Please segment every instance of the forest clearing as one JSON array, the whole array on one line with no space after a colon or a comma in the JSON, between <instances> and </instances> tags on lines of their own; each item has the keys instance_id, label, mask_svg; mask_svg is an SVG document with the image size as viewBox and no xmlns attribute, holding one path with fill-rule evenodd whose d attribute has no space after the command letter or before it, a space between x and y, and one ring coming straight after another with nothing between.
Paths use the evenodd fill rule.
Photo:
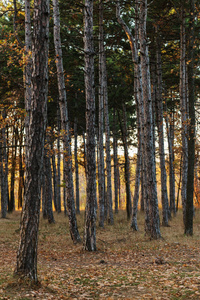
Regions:
<instances>
[{"instance_id":1,"label":"forest clearing","mask_svg":"<svg viewBox=\"0 0 200 300\"><path fill-rule=\"evenodd\" d=\"M19 229L20 212L15 212L6 219L0 219L0 299L104 299L180 299L200 299L200 254L199 250L200 240L200 213L197 209L194 221L194 235L190 237L183 235L182 213L181 209L175 218L171 220L170 227L160 227L163 239L151 240L144 233L144 213L139 212L138 217L139 232L133 232L130 226L130 222L126 220L126 211L120 211L115 217L114 226L106 225L104 229L97 227L97 251L93 252L84 251L82 243L74 245L70 237L68 221L64 214L55 214L56 224L48 224L47 220L40 218L38 254L38 284L35 285L29 281L25 282L12 275L16 264L16 257L19 240ZM84 212L77 216L78 225L80 229L80 235L83 236L84 220L83 221Z\"/></svg>"}]
</instances>

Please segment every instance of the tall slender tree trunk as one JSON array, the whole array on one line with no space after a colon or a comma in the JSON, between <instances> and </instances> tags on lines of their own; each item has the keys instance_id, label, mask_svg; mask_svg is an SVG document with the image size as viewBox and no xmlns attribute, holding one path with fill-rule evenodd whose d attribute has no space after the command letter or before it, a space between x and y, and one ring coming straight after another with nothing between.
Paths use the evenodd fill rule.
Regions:
<instances>
[{"instance_id":1,"label":"tall slender tree trunk","mask_svg":"<svg viewBox=\"0 0 200 300\"><path fill-rule=\"evenodd\" d=\"M109 114L108 99L107 80L106 59L105 50L103 44L102 46L102 51L103 49L102 58L102 81L103 87L104 109L105 128L106 142L106 174L107 192L106 192L108 207L108 220L109 224L113 225L114 223L113 213L112 194L112 185L111 176L112 178L111 171L111 161L110 140L110 127Z\"/></svg>"},{"instance_id":2,"label":"tall slender tree trunk","mask_svg":"<svg viewBox=\"0 0 200 300\"><path fill-rule=\"evenodd\" d=\"M156 64L157 78L156 99L156 104L157 126L158 130L159 148L160 163L161 177L161 187L162 209L162 225L164 226L168 226L168 216L169 206L168 202L167 185L167 178L165 164L165 157L164 142L163 121L163 109L162 88L162 68L161 53L161 49L159 33L158 29L156 29L157 36L156 41L157 50L156 51Z\"/></svg>"},{"instance_id":3,"label":"tall slender tree trunk","mask_svg":"<svg viewBox=\"0 0 200 300\"><path fill-rule=\"evenodd\" d=\"M195 26L194 19L194 0L190 0L189 3L190 12L189 29L188 55L188 82L189 104L189 116L188 141L188 159L187 182L186 206L185 219L185 234L189 235L193 235L193 221L194 209L193 205L194 185L194 174L195 152L195 109L194 76L194 24Z\"/></svg>"},{"instance_id":4,"label":"tall slender tree trunk","mask_svg":"<svg viewBox=\"0 0 200 300\"><path fill-rule=\"evenodd\" d=\"M141 139L142 161L142 184L141 189L143 193L142 199L145 207L145 231L148 232L150 231L149 216L149 203L147 191L146 174L145 154L144 131L144 113L143 92L141 66L138 55L139 49L139 19L140 21L139 14L139 1L136 1L135 6L135 40L129 28L120 16L120 6L118 0L116 8L116 14L118 22L121 24L129 40L130 45L132 53L132 59L134 63L135 74L135 78L134 82L136 103L138 103L138 107L139 119L141 127Z\"/></svg>"},{"instance_id":5,"label":"tall slender tree trunk","mask_svg":"<svg viewBox=\"0 0 200 300\"><path fill-rule=\"evenodd\" d=\"M15 128L13 125L13 131L12 144L12 148L11 165L11 173L10 190L10 195L9 200L8 211L11 212L15 210L15 186L16 168L16 163L17 147L18 137L17 139L18 133L18 128Z\"/></svg>"},{"instance_id":6,"label":"tall slender tree trunk","mask_svg":"<svg viewBox=\"0 0 200 300\"><path fill-rule=\"evenodd\" d=\"M175 196L175 182L174 163L174 120L171 120L169 123L169 119L167 115L166 115L165 119L167 132L168 145L169 153L169 176L170 194L170 208L169 217L171 217L171 214L172 212L175 217L176 213ZM167 109L166 110L167 112Z\"/></svg>"},{"instance_id":7,"label":"tall slender tree trunk","mask_svg":"<svg viewBox=\"0 0 200 300\"><path fill-rule=\"evenodd\" d=\"M31 55L32 50L31 48L32 44L31 23L31 12L30 14L31 9L30 4L30 0L26 0L25 3L25 55L26 61L25 68L24 73L25 71L25 107L26 111L25 122L25 146L26 144L25 150L26 152L25 159L28 160L28 154L27 147L28 139L27 141L28 136L28 132L30 120L31 108L31 83L32 63L32 53Z\"/></svg>"},{"instance_id":8,"label":"tall slender tree trunk","mask_svg":"<svg viewBox=\"0 0 200 300\"><path fill-rule=\"evenodd\" d=\"M114 106L113 121L113 147L114 165L114 192L115 196L114 200L115 206L115 213L118 213L119 207L118 201L119 195L119 181L118 174L118 153L117 136L117 130L116 128L117 124L116 113L116 109Z\"/></svg>"},{"instance_id":9,"label":"tall slender tree trunk","mask_svg":"<svg viewBox=\"0 0 200 300\"><path fill-rule=\"evenodd\" d=\"M123 140L124 151L125 161L125 176L126 194L126 208L128 221L130 219L131 215L132 206L131 203L131 199L130 180L130 163L128 151L127 136L127 121L125 104L123 104L123 124L122 128Z\"/></svg>"},{"instance_id":10,"label":"tall slender tree trunk","mask_svg":"<svg viewBox=\"0 0 200 300\"><path fill-rule=\"evenodd\" d=\"M183 211L183 220L185 225L186 204L187 184L188 160L188 143L187 136L188 132L187 123L188 118L187 103L187 99L186 78L186 43L185 22L185 12L183 7L182 5L181 12L181 18L180 39L180 98L181 116L182 128L181 132L182 136L182 183L181 192Z\"/></svg>"},{"instance_id":11,"label":"tall slender tree trunk","mask_svg":"<svg viewBox=\"0 0 200 300\"><path fill-rule=\"evenodd\" d=\"M57 109L57 125L58 129L57 146L57 185L58 183L57 192L57 208L58 208L57 212L60 213L61 211L61 164L60 141L60 129L61 131L60 124L60 117L59 106Z\"/></svg>"},{"instance_id":12,"label":"tall slender tree trunk","mask_svg":"<svg viewBox=\"0 0 200 300\"><path fill-rule=\"evenodd\" d=\"M23 159L22 151L23 135L23 128L21 123L21 127L19 139L19 178L18 195L18 209L21 208L22 208L23 198L24 181L24 176Z\"/></svg>"},{"instance_id":13,"label":"tall slender tree trunk","mask_svg":"<svg viewBox=\"0 0 200 300\"><path fill-rule=\"evenodd\" d=\"M150 228L150 232L151 238L156 239L161 238L158 206L157 191L156 180L155 153L154 149L153 130L152 112L151 89L150 78L148 49L147 42L146 29L147 7L147 0L140 0L139 25L139 34L141 59L142 82L144 105L144 132L145 154L145 163L147 179L147 191L149 203Z\"/></svg>"},{"instance_id":14,"label":"tall slender tree trunk","mask_svg":"<svg viewBox=\"0 0 200 300\"><path fill-rule=\"evenodd\" d=\"M56 212L58 212L57 195L58 194L57 190L58 186L57 179L57 175L56 164L55 157L54 140L54 134L52 129L50 132L49 142L50 146L50 147L52 167L53 171L52 175L53 179L53 197L54 205Z\"/></svg>"},{"instance_id":15,"label":"tall slender tree trunk","mask_svg":"<svg viewBox=\"0 0 200 300\"><path fill-rule=\"evenodd\" d=\"M1 129L0 146L0 173L1 191L1 216L2 218L6 218L7 212L7 198L5 197L6 195L5 175L4 169L3 152L3 148L2 133L2 129Z\"/></svg>"},{"instance_id":16,"label":"tall slender tree trunk","mask_svg":"<svg viewBox=\"0 0 200 300\"><path fill-rule=\"evenodd\" d=\"M67 104L64 74L63 65L62 53L60 33L60 20L59 5L58 0L53 0L53 7L54 29L54 41L56 57L56 61L57 75L59 95L59 103L61 115L62 130L64 131L63 137L64 153L65 160L64 161L64 169L66 184L66 192L69 223L71 237L74 243L81 241L77 225L76 215L75 210L74 193L72 171L72 163L70 142L70 138L69 125Z\"/></svg>"},{"instance_id":17,"label":"tall slender tree trunk","mask_svg":"<svg viewBox=\"0 0 200 300\"><path fill-rule=\"evenodd\" d=\"M103 143L104 113L104 87L103 83L104 79L103 75L103 70L104 48L104 41L103 20L103 1L99 0L99 123L99 131L98 135L99 139L99 154L98 173L99 201L99 225L100 227L104 227L104 221L105 213L104 209L105 203L104 179L104 150Z\"/></svg>"},{"instance_id":18,"label":"tall slender tree trunk","mask_svg":"<svg viewBox=\"0 0 200 300\"><path fill-rule=\"evenodd\" d=\"M75 165L75 171L76 193L76 213L79 214L80 214L80 205L79 188L79 175L78 158L78 150L77 133L77 124L78 120L76 116L75 115L74 122L74 149Z\"/></svg>"},{"instance_id":19,"label":"tall slender tree trunk","mask_svg":"<svg viewBox=\"0 0 200 300\"><path fill-rule=\"evenodd\" d=\"M139 114L139 103L137 103L137 129L138 131L137 136L138 140L137 159L136 169L135 180L135 188L133 200L133 206L132 213L131 228L135 231L139 230L138 229L137 220L138 202L139 200L139 192L141 177L142 158L142 154L141 135L141 130ZM137 93L137 87L135 87L136 91Z\"/></svg>"},{"instance_id":20,"label":"tall slender tree trunk","mask_svg":"<svg viewBox=\"0 0 200 300\"><path fill-rule=\"evenodd\" d=\"M84 250L95 251L96 249L96 171L95 148L95 101L94 78L94 56L93 33L93 0L85 0L84 11L84 42L85 76L85 84L86 106L86 130L87 140L86 145L87 149L86 154L86 203L85 218L84 241Z\"/></svg>"},{"instance_id":21,"label":"tall slender tree trunk","mask_svg":"<svg viewBox=\"0 0 200 300\"><path fill-rule=\"evenodd\" d=\"M47 145L45 146L44 155L44 204L45 218L47 218L49 223L55 223L52 206L53 197L52 180L51 160L51 155L47 148L46 149Z\"/></svg>"},{"instance_id":22,"label":"tall slender tree trunk","mask_svg":"<svg viewBox=\"0 0 200 300\"><path fill-rule=\"evenodd\" d=\"M36 0L34 2L34 15L33 38L33 45L32 52L33 66L31 90L32 92L31 102L30 121L28 131L27 151L28 159L27 158L24 203L23 210L21 219L20 242L17 257L17 264L15 272L22 277L27 277L36 282L37 282L37 256L38 234L40 207L41 181L44 152L44 144L46 127L47 113L48 74L48 53L49 19L49 1L47 0L42 1Z\"/></svg>"}]
</instances>

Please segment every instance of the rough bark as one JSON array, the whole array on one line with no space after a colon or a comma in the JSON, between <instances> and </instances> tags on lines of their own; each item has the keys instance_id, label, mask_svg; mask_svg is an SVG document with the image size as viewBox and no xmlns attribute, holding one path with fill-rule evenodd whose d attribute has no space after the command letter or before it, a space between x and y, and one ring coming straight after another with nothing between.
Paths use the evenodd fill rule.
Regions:
<instances>
[{"instance_id":1,"label":"rough bark","mask_svg":"<svg viewBox=\"0 0 200 300\"><path fill-rule=\"evenodd\" d=\"M165 164L165 157L164 142L163 121L163 109L162 88L162 70L161 51L161 47L160 43L159 32L157 28L156 49L156 68L157 78L156 99L156 106L157 126L158 130L159 148L160 165L161 177L161 188L162 210L162 225L164 226L168 226L168 214L169 206L168 202L167 183L167 178Z\"/></svg>"},{"instance_id":2,"label":"rough bark","mask_svg":"<svg viewBox=\"0 0 200 300\"><path fill-rule=\"evenodd\" d=\"M186 205L185 220L185 235L193 235L193 221L194 209L193 205L194 185L194 174L195 152L195 99L194 86L195 88L194 81L194 0L189 1L190 12L189 31L188 56L188 83L189 105L189 117L188 140L188 158L187 183Z\"/></svg>"},{"instance_id":3,"label":"rough bark","mask_svg":"<svg viewBox=\"0 0 200 300\"><path fill-rule=\"evenodd\" d=\"M104 114L104 92L103 79L104 81L103 74L103 67L104 45L104 41L103 20L103 1L99 0L99 120L98 124L99 128L98 136L99 140L99 151L98 172L98 177L99 199L99 225L100 227L104 227L104 209L105 201L104 180L104 151L103 142Z\"/></svg>"},{"instance_id":4,"label":"rough bark","mask_svg":"<svg viewBox=\"0 0 200 300\"><path fill-rule=\"evenodd\" d=\"M90 251L96 251L96 171L95 148L95 101L94 78L94 56L93 33L93 1L89 0L85 0L84 13L84 49L85 71L85 85L86 107L86 134L87 138L86 145L86 200L85 221L84 238L84 249Z\"/></svg>"},{"instance_id":5,"label":"rough bark","mask_svg":"<svg viewBox=\"0 0 200 300\"><path fill-rule=\"evenodd\" d=\"M47 218L49 223L55 223L52 206L53 197L52 180L51 160L51 155L50 151L46 148L47 146L46 144L44 152L44 204L45 218ZM44 215L43 216L44 218Z\"/></svg>"},{"instance_id":6,"label":"rough bark","mask_svg":"<svg viewBox=\"0 0 200 300\"><path fill-rule=\"evenodd\" d=\"M180 101L181 117L182 127L181 131L182 139L182 180L181 195L182 199L183 215L183 221L185 225L186 202L187 184L188 160L188 143L187 136L188 132L187 123L188 120L187 101L186 76L186 43L185 22L185 14L183 6L182 5L181 12L181 18L180 39Z\"/></svg>"},{"instance_id":7,"label":"rough bark","mask_svg":"<svg viewBox=\"0 0 200 300\"><path fill-rule=\"evenodd\" d=\"M171 217L171 214L172 212L175 217L176 213L175 196L175 182L174 163L174 120L171 120L169 123L169 119L167 115L166 114L165 118L167 133L168 144L169 154L169 176L170 194L170 208L169 217Z\"/></svg>"},{"instance_id":8,"label":"rough bark","mask_svg":"<svg viewBox=\"0 0 200 300\"><path fill-rule=\"evenodd\" d=\"M112 191L111 172L111 165L110 136L110 127L109 114L108 99L107 82L107 78L106 61L105 50L103 49L102 67L103 85L104 108L104 110L105 128L106 142L106 173L107 191L106 196L107 194L108 210L108 220L109 224L113 225L114 223L113 213L112 200Z\"/></svg>"},{"instance_id":9,"label":"rough bark","mask_svg":"<svg viewBox=\"0 0 200 300\"><path fill-rule=\"evenodd\" d=\"M145 163L147 179L147 191L149 203L150 228L150 232L151 238L156 239L161 237L160 231L160 227L158 206L156 177L155 156L154 158L155 150L154 152L153 133L152 108L151 93L150 75L149 66L149 60L146 30L147 6L147 0L140 0L139 25L139 38L140 42L141 62L142 83L144 104L144 132L145 154Z\"/></svg>"},{"instance_id":10,"label":"rough bark","mask_svg":"<svg viewBox=\"0 0 200 300\"><path fill-rule=\"evenodd\" d=\"M32 92L31 101L31 107L30 120L28 132L28 148L27 146L28 158L26 168L25 190L23 211L21 219L20 242L17 257L16 273L21 276L29 277L33 281L37 282L37 256L38 234L40 207L41 183L41 177L43 165L45 132L46 130L47 108L48 76L48 47L49 25L49 1L47 0L42 1L35 0L34 5L34 17L32 55L33 62L32 81L31 88Z\"/></svg>"},{"instance_id":11,"label":"rough bark","mask_svg":"<svg viewBox=\"0 0 200 300\"><path fill-rule=\"evenodd\" d=\"M65 80L64 75L63 64L61 43L60 30L60 22L59 5L58 0L53 0L53 7L54 29L54 41L56 57L56 61L57 75L59 95L59 104L60 108L62 129L64 133L62 138L64 147L64 169L66 188L66 198L68 212L69 222L70 231L71 237L74 243L80 242L80 237L77 225L76 215L75 211L74 192L73 184L72 167L72 163L70 142L70 138L69 125L67 104L66 97Z\"/></svg>"}]
</instances>

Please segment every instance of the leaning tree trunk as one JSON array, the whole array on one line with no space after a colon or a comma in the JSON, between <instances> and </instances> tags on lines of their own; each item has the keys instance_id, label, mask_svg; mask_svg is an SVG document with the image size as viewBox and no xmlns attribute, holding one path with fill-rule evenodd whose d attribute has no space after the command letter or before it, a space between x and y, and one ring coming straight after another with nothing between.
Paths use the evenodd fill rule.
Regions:
<instances>
[{"instance_id":1,"label":"leaning tree trunk","mask_svg":"<svg viewBox=\"0 0 200 300\"><path fill-rule=\"evenodd\" d=\"M87 140L86 145L87 149L86 154L86 203L85 218L84 241L84 250L95 251L96 249L96 171L95 148L95 100L94 77L94 57L93 34L93 0L85 0L84 13L84 42L85 76L85 84L86 106L86 130Z\"/></svg>"},{"instance_id":2,"label":"leaning tree trunk","mask_svg":"<svg viewBox=\"0 0 200 300\"><path fill-rule=\"evenodd\" d=\"M159 33L157 28L156 27L157 39L156 44L157 48L156 53L156 64L157 78L156 99L156 104L157 126L158 130L159 148L160 165L161 175L161 187L162 209L162 225L164 226L168 226L168 216L169 206L168 202L167 183L167 178L165 164L165 157L164 142L163 121L163 109L162 88L162 68L161 55L161 51L160 38L158 37Z\"/></svg>"},{"instance_id":3,"label":"leaning tree trunk","mask_svg":"<svg viewBox=\"0 0 200 300\"><path fill-rule=\"evenodd\" d=\"M194 173L195 151L195 101L194 86L195 88L194 81L194 23L194 0L189 0L190 10L189 34L188 60L188 82L189 104L189 120L190 120L188 132L188 159L189 165L188 163L187 178L187 187L185 221L185 234L189 235L193 235L193 223L194 209L193 205L194 185Z\"/></svg>"},{"instance_id":4,"label":"leaning tree trunk","mask_svg":"<svg viewBox=\"0 0 200 300\"><path fill-rule=\"evenodd\" d=\"M103 142L104 114L104 100L103 73L102 66L103 66L104 44L103 18L103 1L99 0L99 120L98 124L99 128L98 139L99 137L99 152L98 171L98 175L99 197L99 225L100 227L104 227L104 218L105 210L104 212L105 201L104 180L104 151Z\"/></svg>"},{"instance_id":5,"label":"leaning tree trunk","mask_svg":"<svg viewBox=\"0 0 200 300\"><path fill-rule=\"evenodd\" d=\"M58 0L53 0L53 7L54 29L54 41L56 56L56 61L57 75L59 95L59 103L61 115L61 119L63 134L64 156L65 160L64 161L64 168L66 187L67 206L68 210L69 224L71 237L74 243L79 242L81 240L78 229L77 224L75 208L73 183L71 154L70 139L69 124L68 117L68 113L66 95L65 83L63 65L62 53L60 33L60 24L59 5Z\"/></svg>"},{"instance_id":6,"label":"leaning tree trunk","mask_svg":"<svg viewBox=\"0 0 200 300\"><path fill-rule=\"evenodd\" d=\"M34 15L33 38L32 58L33 62L32 80L31 91L32 89L31 106L30 119L28 131L27 147L28 157L26 168L25 190L23 211L21 219L20 242L17 257L17 264L15 272L22 277L27 277L36 282L37 282L37 257L38 233L40 209L41 179L43 165L45 133L46 129L47 111L48 76L48 58L49 14L49 0L44 0L42 1L36 0L34 2Z\"/></svg>"},{"instance_id":7,"label":"leaning tree trunk","mask_svg":"<svg viewBox=\"0 0 200 300\"><path fill-rule=\"evenodd\" d=\"M149 59L147 42L146 29L147 7L147 0L140 0L140 7L139 18L140 22L139 27L139 34L141 58L142 84L143 89L144 109L144 132L145 154L145 161L147 180L147 191L149 202L150 229L150 234L152 239L157 239L161 237L160 231L160 227L158 205L157 192L156 177L155 154L154 148L153 131L152 109L151 92L150 76L149 65Z\"/></svg>"}]
</instances>

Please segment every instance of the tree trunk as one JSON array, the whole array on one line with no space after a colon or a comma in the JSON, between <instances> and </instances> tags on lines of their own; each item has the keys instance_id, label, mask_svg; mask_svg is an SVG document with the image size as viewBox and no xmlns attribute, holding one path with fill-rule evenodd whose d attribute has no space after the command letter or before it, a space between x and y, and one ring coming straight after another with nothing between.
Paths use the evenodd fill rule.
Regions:
<instances>
[{"instance_id":1,"label":"tree trunk","mask_svg":"<svg viewBox=\"0 0 200 300\"><path fill-rule=\"evenodd\" d=\"M41 178L43 165L45 133L46 129L47 111L48 76L48 47L49 25L49 1L47 0L42 1L35 0L34 5L33 45L32 52L33 66L31 92L32 90L30 121L28 131L28 141L27 146L28 158L26 168L25 190L23 210L21 220L20 241L17 258L16 274L27 277L36 282L37 282L37 256L38 234L40 207L41 183Z\"/></svg>"},{"instance_id":2,"label":"tree trunk","mask_svg":"<svg viewBox=\"0 0 200 300\"><path fill-rule=\"evenodd\" d=\"M125 104L123 104L123 123L122 130L124 151L125 161L125 176L126 194L126 203L127 219L129 220L131 216L132 207L131 203L131 199L130 180L130 162L128 153L127 134L127 124L126 111Z\"/></svg>"},{"instance_id":3,"label":"tree trunk","mask_svg":"<svg viewBox=\"0 0 200 300\"><path fill-rule=\"evenodd\" d=\"M31 24L30 2L30 0L26 0L25 3L25 53L24 53L26 61L25 68L24 73L25 71L25 107L26 111L25 122L25 134L26 132L25 139L25 145L27 146L28 141L27 138L29 133L28 132L30 120L31 108L31 82L32 62L32 56L31 51L32 51L31 47L32 43ZM28 154L27 147L25 147L26 154L24 158L28 159Z\"/></svg>"},{"instance_id":4,"label":"tree trunk","mask_svg":"<svg viewBox=\"0 0 200 300\"><path fill-rule=\"evenodd\" d=\"M104 208L105 204L104 177L104 155L103 138L103 134L104 122L103 124L104 116L104 88L103 83L104 77L103 70L104 48L104 41L103 20L103 1L99 0L99 125L99 131L98 135L99 139L99 154L98 173L99 201L99 225L100 227L104 227L104 221L105 213Z\"/></svg>"},{"instance_id":5,"label":"tree trunk","mask_svg":"<svg viewBox=\"0 0 200 300\"><path fill-rule=\"evenodd\" d=\"M2 142L3 135L2 133L3 129L1 129L0 146L0 172L1 180L0 178L1 186L1 216L2 218L6 218L7 212L7 202L6 193L5 176L4 168L3 153L3 140Z\"/></svg>"},{"instance_id":6,"label":"tree trunk","mask_svg":"<svg viewBox=\"0 0 200 300\"><path fill-rule=\"evenodd\" d=\"M58 129L57 146L57 185L58 183L57 190L57 212L60 213L61 211L61 179L61 163L60 146L60 129L61 131L60 124L60 117L59 108L57 108L57 123Z\"/></svg>"},{"instance_id":7,"label":"tree trunk","mask_svg":"<svg viewBox=\"0 0 200 300\"><path fill-rule=\"evenodd\" d=\"M11 171L10 188L10 197L8 206L8 210L9 212L13 212L15 209L15 187L16 163L16 154L17 148L16 150L18 140L17 137L18 128L15 128L13 125L13 129L12 146Z\"/></svg>"},{"instance_id":8,"label":"tree trunk","mask_svg":"<svg viewBox=\"0 0 200 300\"><path fill-rule=\"evenodd\" d=\"M147 191L149 203L150 229L151 238L156 239L161 238L160 229L159 216L157 194L156 177L155 156L153 134L152 106L151 95L150 73L149 70L149 59L147 42L146 29L147 5L147 0L140 0L140 9L139 18L140 22L139 27L139 34L141 58L142 84L143 89L144 109L144 132L145 154L145 161L147 180Z\"/></svg>"},{"instance_id":9,"label":"tree trunk","mask_svg":"<svg viewBox=\"0 0 200 300\"><path fill-rule=\"evenodd\" d=\"M139 191L141 175L142 159L142 154L141 135L141 130L139 112L139 104L137 100L137 128L138 132L137 134L138 140L137 159L136 169L135 180L135 188L133 200L133 205L132 214L131 227L134 231L138 231L137 218L138 205L139 197ZM135 93L137 93L137 86L135 86ZM138 97L136 96L135 96L136 98Z\"/></svg>"},{"instance_id":10,"label":"tree trunk","mask_svg":"<svg viewBox=\"0 0 200 300\"><path fill-rule=\"evenodd\" d=\"M44 152L44 204L45 218L47 218L49 223L55 223L55 221L53 215L52 203L53 199L52 180L51 160L50 157L51 156L50 151L46 148L47 146L46 144Z\"/></svg>"},{"instance_id":11,"label":"tree trunk","mask_svg":"<svg viewBox=\"0 0 200 300\"><path fill-rule=\"evenodd\" d=\"M80 242L80 236L78 230L75 210L74 195L73 181L72 170L72 163L70 142L70 138L69 125L67 104L64 74L63 65L62 53L60 33L60 22L59 5L58 0L53 0L53 6L54 28L54 41L56 57L56 61L57 75L59 95L59 104L60 108L61 116L62 129L64 133L63 135L64 155L65 160L64 161L64 168L66 187L67 206L68 210L69 224L71 237L74 243Z\"/></svg>"},{"instance_id":12,"label":"tree trunk","mask_svg":"<svg viewBox=\"0 0 200 300\"><path fill-rule=\"evenodd\" d=\"M110 128L109 113L108 100L107 81L106 61L105 51L103 46L102 68L103 83L103 87L104 107L105 130L106 140L106 167L107 191L106 196L107 194L108 210L108 220L109 224L113 225L114 223L113 213L112 202L112 192L111 173L111 163L110 144Z\"/></svg>"},{"instance_id":13,"label":"tree trunk","mask_svg":"<svg viewBox=\"0 0 200 300\"><path fill-rule=\"evenodd\" d=\"M187 106L186 75L186 43L185 22L185 14L183 6L182 5L181 12L181 20L180 41L180 99L181 117L182 127L181 131L182 137L182 182L181 195L182 199L183 215L183 221L185 226L186 203L187 183L188 161L188 156L187 158L188 150L188 145L187 136L188 132L187 125L188 115Z\"/></svg>"},{"instance_id":14,"label":"tree trunk","mask_svg":"<svg viewBox=\"0 0 200 300\"><path fill-rule=\"evenodd\" d=\"M189 103L189 117L190 123L189 121L188 138L188 158L187 183L187 190L185 220L185 235L193 235L193 221L194 209L193 205L194 185L194 173L195 151L195 101L194 86L195 88L194 81L194 23L194 0L189 0L190 10L189 34L188 60L188 81Z\"/></svg>"},{"instance_id":15,"label":"tree trunk","mask_svg":"<svg viewBox=\"0 0 200 300\"><path fill-rule=\"evenodd\" d=\"M156 64L157 78L156 99L156 104L157 126L158 130L159 148L160 165L161 175L161 187L162 209L162 225L165 226L169 226L168 221L168 216L169 206L168 202L167 185L167 178L165 164L165 156L164 143L163 122L163 109L162 88L162 69L161 52L161 48L158 28L156 28L156 32L157 36L156 40Z\"/></svg>"},{"instance_id":16,"label":"tree trunk","mask_svg":"<svg viewBox=\"0 0 200 300\"><path fill-rule=\"evenodd\" d=\"M79 214L80 214L80 205L79 188L79 174L78 159L78 155L77 150L78 152L77 139L77 124L78 120L76 116L74 119L74 149L75 165L75 171L76 193L76 213Z\"/></svg>"},{"instance_id":17,"label":"tree trunk","mask_svg":"<svg viewBox=\"0 0 200 300\"><path fill-rule=\"evenodd\" d=\"M115 213L118 213L119 205L118 205L119 187L119 180L118 175L119 177L118 170L118 163L117 140L117 132L116 127L117 123L116 116L116 109L114 106L113 128L113 147L114 165L114 186L115 202Z\"/></svg>"},{"instance_id":18,"label":"tree trunk","mask_svg":"<svg viewBox=\"0 0 200 300\"><path fill-rule=\"evenodd\" d=\"M174 145L174 120L170 120L170 123L168 118L167 114L165 118L167 133L168 144L169 154L169 176L170 194L170 208L169 217L171 217L171 213L173 213L174 217L176 214L175 195L175 182L174 163L174 149L173 151ZM167 112L167 109L166 110Z\"/></svg>"},{"instance_id":19,"label":"tree trunk","mask_svg":"<svg viewBox=\"0 0 200 300\"><path fill-rule=\"evenodd\" d=\"M84 48L85 70L85 84L86 106L86 133L87 137L86 148L87 149L86 154L86 203L85 218L84 241L84 250L95 251L96 249L96 171L95 148L95 101L94 78L94 57L93 34L93 0L85 0L84 13Z\"/></svg>"},{"instance_id":20,"label":"tree trunk","mask_svg":"<svg viewBox=\"0 0 200 300\"><path fill-rule=\"evenodd\" d=\"M52 174L53 180L53 197L54 205L56 212L58 212L57 195L58 194L57 189L58 187L57 178L56 163L55 158L54 141L53 130L51 130L50 134L51 136L49 138L49 142L51 150L50 149L51 155L50 154L51 158L53 172Z\"/></svg>"},{"instance_id":21,"label":"tree trunk","mask_svg":"<svg viewBox=\"0 0 200 300\"><path fill-rule=\"evenodd\" d=\"M19 141L19 179L18 196L18 209L21 208L22 208L23 198L24 181L24 176L23 159L22 151L23 135L23 128L21 123L21 127Z\"/></svg>"}]
</instances>

